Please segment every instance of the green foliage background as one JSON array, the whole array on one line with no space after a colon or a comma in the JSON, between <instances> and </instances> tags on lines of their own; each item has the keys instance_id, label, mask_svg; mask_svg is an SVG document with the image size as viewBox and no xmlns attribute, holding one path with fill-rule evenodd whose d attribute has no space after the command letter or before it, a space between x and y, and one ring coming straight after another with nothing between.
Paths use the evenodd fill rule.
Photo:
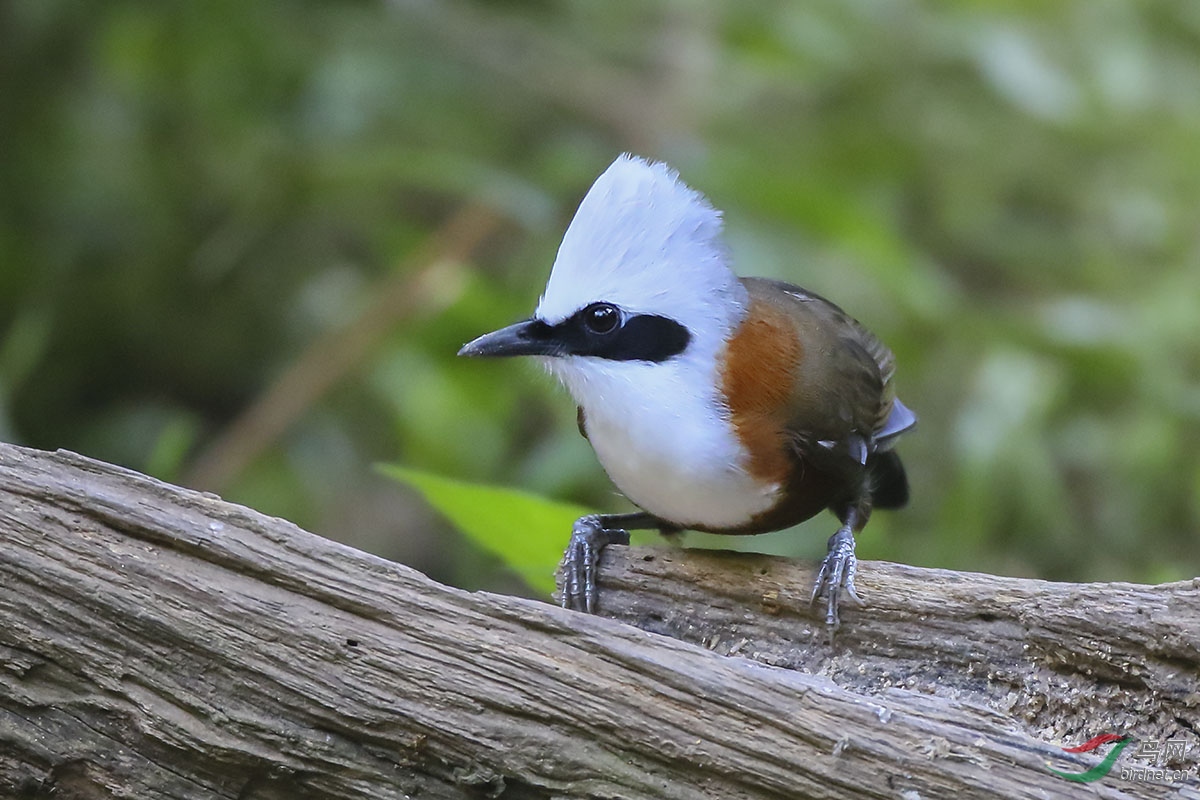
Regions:
<instances>
[{"instance_id":1,"label":"green foliage background","mask_svg":"<svg viewBox=\"0 0 1200 800\"><path fill-rule=\"evenodd\" d=\"M547 275L560 235L588 184L622 150L667 160L724 211L738 271L788 279L833 298L879 333L898 353L900 393L922 422L901 447L914 488L911 508L871 520L860 556L1050 578L1164 580L1200 573L1200 3L1103 0L961 3L632 0L297 2L0 2L0 439L45 448L64 447L200 486L466 586L522 590L496 557L464 541L416 495L371 469L383 461L611 510L623 509L574 425L574 406L543 374L516 363L458 363L452 354L466 339L529 314ZM198 463L259 402L258 433L284 419L241 466L198 477ZM386 286L412 287L412 298L356 356L321 343L362 321ZM736 541L737 546L816 556L833 526L821 517L795 531ZM439 249L463 234L452 220L483 210L497 219L468 257L424 273ZM315 366L290 387L331 383L287 419L268 387L306 357Z\"/></svg>"}]
</instances>

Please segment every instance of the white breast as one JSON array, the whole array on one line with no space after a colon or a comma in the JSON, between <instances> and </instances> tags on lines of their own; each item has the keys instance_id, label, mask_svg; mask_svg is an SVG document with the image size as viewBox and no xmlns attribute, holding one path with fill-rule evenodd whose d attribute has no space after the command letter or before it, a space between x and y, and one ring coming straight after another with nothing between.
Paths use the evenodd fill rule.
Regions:
<instances>
[{"instance_id":1,"label":"white breast","mask_svg":"<svg viewBox=\"0 0 1200 800\"><path fill-rule=\"evenodd\" d=\"M584 410L588 437L601 463L617 488L639 507L680 527L737 528L775 504L780 486L756 481L745 469L748 458L715 392L716 380L686 355L664 363L569 358L547 360L547 365L558 375Z\"/></svg>"}]
</instances>

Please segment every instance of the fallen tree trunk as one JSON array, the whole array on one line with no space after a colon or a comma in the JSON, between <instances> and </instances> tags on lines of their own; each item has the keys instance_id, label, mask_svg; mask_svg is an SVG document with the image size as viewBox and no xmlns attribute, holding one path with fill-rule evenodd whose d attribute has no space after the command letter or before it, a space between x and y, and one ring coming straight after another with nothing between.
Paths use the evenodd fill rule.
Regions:
<instances>
[{"instance_id":1,"label":"fallen tree trunk","mask_svg":"<svg viewBox=\"0 0 1200 800\"><path fill-rule=\"evenodd\" d=\"M713 650L829 677L839 686L868 694L895 687L957 701L980 703L1010 717L1028 733L1044 740L1080 743L1103 731L1118 731L1141 740L1185 740L1189 752L1167 765L1176 768L1196 766L1200 753L1200 579L1162 586L1111 583L1067 584L872 563L861 569L856 582L869 607L844 610L842 627L831 645L820 620L808 607L808 591L815 576L810 565L770 556L706 551L636 551L614 548L606 557L603 614Z\"/></svg>"},{"instance_id":2,"label":"fallen tree trunk","mask_svg":"<svg viewBox=\"0 0 1200 800\"><path fill-rule=\"evenodd\" d=\"M1166 586L1058 585L866 563L859 574L870 612L851 614L832 648L803 606L808 572L779 559L615 548L606 555L602 594L606 612L675 638L531 601L441 587L414 571L307 533L286 522L75 455L0 448L0 796L74 798L629 797L694 798L1162 797L1180 784L1106 780L1083 787L1046 770L1083 771L1100 759L1068 754L1049 739L1079 732L1070 745L1105 728L1194 737L1200 668L1200 589L1194 582Z\"/></svg>"}]
</instances>

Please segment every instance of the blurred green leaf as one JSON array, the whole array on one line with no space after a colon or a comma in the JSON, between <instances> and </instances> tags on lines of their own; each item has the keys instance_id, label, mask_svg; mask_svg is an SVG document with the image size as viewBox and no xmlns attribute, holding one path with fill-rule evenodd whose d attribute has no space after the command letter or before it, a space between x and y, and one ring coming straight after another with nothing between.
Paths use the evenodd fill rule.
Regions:
<instances>
[{"instance_id":1,"label":"blurred green leaf","mask_svg":"<svg viewBox=\"0 0 1200 800\"><path fill-rule=\"evenodd\" d=\"M382 465L378 468L385 474L415 489L436 509L480 547L498 556L535 589L549 594L554 588L554 573L573 524L578 518L592 512L585 507L549 500L520 490L468 483L397 465Z\"/></svg>"},{"instance_id":2,"label":"blurred green leaf","mask_svg":"<svg viewBox=\"0 0 1200 800\"><path fill-rule=\"evenodd\" d=\"M180 414L166 419L160 429L145 462L145 472L169 480L175 479L182 467L188 454L195 444L199 430L196 420L188 416Z\"/></svg>"}]
</instances>

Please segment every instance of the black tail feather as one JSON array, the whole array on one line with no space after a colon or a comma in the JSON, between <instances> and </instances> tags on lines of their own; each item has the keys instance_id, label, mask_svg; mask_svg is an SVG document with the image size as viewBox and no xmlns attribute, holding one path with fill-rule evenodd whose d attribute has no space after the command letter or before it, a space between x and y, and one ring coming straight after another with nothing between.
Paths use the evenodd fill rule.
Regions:
<instances>
[{"instance_id":1,"label":"black tail feather","mask_svg":"<svg viewBox=\"0 0 1200 800\"><path fill-rule=\"evenodd\" d=\"M897 509L906 505L909 499L909 489L905 470L899 456L891 450L874 454L869 464L871 487L871 498L873 507L884 509Z\"/></svg>"}]
</instances>

